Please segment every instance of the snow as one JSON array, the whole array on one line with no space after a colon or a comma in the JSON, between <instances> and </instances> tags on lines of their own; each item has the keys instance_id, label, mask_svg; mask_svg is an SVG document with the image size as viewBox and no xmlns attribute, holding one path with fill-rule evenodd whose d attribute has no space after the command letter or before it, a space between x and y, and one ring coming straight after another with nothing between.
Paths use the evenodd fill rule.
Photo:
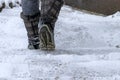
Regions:
<instances>
[{"instance_id":1,"label":"snow","mask_svg":"<svg viewBox=\"0 0 120 80\"><path fill-rule=\"evenodd\" d=\"M17 7L21 5L21 0L0 0L0 8L3 7L3 3L5 3L5 7L8 8L16 7L17 5ZM13 4L10 4L11 3Z\"/></svg>"},{"instance_id":2,"label":"snow","mask_svg":"<svg viewBox=\"0 0 120 80\"><path fill-rule=\"evenodd\" d=\"M27 49L27 37L26 32L23 21L20 17L21 8L17 7L12 9L3 9L3 10L0 14L0 80L120 80L120 51L119 47L120 43L120 30L119 32L120 26L120 13L118 12L115 14L108 16L107 17L94 15L74 10L67 6L64 6L61 12L55 28L55 32L56 50L52 52L43 51L39 50L31 50Z\"/></svg>"}]
</instances>

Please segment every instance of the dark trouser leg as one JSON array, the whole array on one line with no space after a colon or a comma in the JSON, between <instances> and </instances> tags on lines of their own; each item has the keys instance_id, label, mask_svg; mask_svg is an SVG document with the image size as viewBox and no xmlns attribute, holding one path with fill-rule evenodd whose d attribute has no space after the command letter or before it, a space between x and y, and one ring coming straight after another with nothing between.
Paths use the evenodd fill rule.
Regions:
<instances>
[{"instance_id":1,"label":"dark trouser leg","mask_svg":"<svg viewBox=\"0 0 120 80\"><path fill-rule=\"evenodd\" d=\"M41 5L42 5L41 8L41 19L40 34L39 36L40 40L40 48L44 50L54 50L55 49L54 34L54 29L55 23L57 19L61 8L64 2L63 0L42 0Z\"/></svg>"},{"instance_id":2,"label":"dark trouser leg","mask_svg":"<svg viewBox=\"0 0 120 80\"><path fill-rule=\"evenodd\" d=\"M28 46L29 49L38 49L39 48L39 44L38 31L39 30L38 27L39 19L40 15L39 6L39 0L22 0L22 11L24 12L21 13L21 17L24 21L25 26L27 33L29 45Z\"/></svg>"}]
</instances>

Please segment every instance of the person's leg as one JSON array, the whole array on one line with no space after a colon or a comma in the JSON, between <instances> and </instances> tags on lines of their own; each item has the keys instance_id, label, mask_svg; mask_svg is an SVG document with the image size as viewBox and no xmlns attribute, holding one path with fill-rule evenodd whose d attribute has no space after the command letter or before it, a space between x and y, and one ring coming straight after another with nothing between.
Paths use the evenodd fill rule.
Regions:
<instances>
[{"instance_id":1,"label":"person's leg","mask_svg":"<svg viewBox=\"0 0 120 80\"><path fill-rule=\"evenodd\" d=\"M63 0L41 0L41 4L42 2L41 7L41 19L40 34L39 32L40 36L39 34L40 42L40 48L44 50L54 50L55 49L54 36L54 29L55 23L57 19L61 8L64 2Z\"/></svg>"},{"instance_id":2,"label":"person's leg","mask_svg":"<svg viewBox=\"0 0 120 80\"><path fill-rule=\"evenodd\" d=\"M27 32L28 40L29 45L28 46L29 49L38 49L39 48L39 44L38 31L39 30L38 27L39 19L40 15L39 6L39 0L22 0L22 10L21 17L24 21L25 27Z\"/></svg>"}]
</instances>

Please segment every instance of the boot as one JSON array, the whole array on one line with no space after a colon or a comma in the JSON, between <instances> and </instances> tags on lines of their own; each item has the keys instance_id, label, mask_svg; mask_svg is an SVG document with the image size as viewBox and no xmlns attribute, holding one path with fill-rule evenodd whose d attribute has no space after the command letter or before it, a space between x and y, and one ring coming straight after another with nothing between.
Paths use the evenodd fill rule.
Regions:
<instances>
[{"instance_id":1,"label":"boot","mask_svg":"<svg viewBox=\"0 0 120 80\"><path fill-rule=\"evenodd\" d=\"M41 0L42 5L41 8L41 21L39 22L41 22L40 26L39 35L40 45L40 49L45 50L54 50L55 48L54 33L54 31L55 23L57 19L61 8L64 2L63 0Z\"/></svg>"},{"instance_id":2,"label":"boot","mask_svg":"<svg viewBox=\"0 0 120 80\"><path fill-rule=\"evenodd\" d=\"M38 13L32 16L26 16L22 14L24 13L21 13L21 17L24 21L25 27L27 32L28 40L28 48L31 49L39 49L39 45L40 41L39 43L39 38L38 35L39 37L38 33L38 29L39 31L38 26L39 21L40 13Z\"/></svg>"}]
</instances>

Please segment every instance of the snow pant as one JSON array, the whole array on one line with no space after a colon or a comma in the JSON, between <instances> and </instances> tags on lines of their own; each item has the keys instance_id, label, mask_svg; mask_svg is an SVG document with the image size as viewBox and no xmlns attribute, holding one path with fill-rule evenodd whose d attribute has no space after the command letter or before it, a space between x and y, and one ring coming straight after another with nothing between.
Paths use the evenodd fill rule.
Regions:
<instances>
[{"instance_id":1,"label":"snow pant","mask_svg":"<svg viewBox=\"0 0 120 80\"><path fill-rule=\"evenodd\" d=\"M41 12L39 9L39 0L22 0L22 9L23 15L25 15L29 16L27 15L31 16L35 15L40 12L41 14L41 18L43 22L51 22L55 23L57 19L61 8L64 2L63 0L41 0Z\"/></svg>"}]
</instances>

